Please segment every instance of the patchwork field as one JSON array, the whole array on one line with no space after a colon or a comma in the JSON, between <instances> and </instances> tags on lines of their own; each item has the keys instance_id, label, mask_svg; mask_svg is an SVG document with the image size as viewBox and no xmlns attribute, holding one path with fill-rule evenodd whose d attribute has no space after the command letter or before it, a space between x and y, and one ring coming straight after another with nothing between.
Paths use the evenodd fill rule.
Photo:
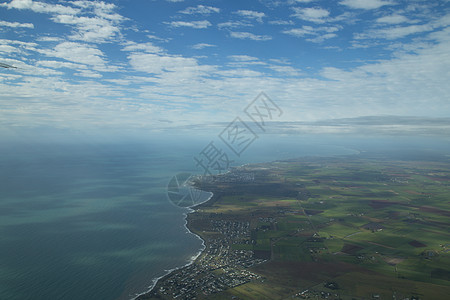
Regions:
<instances>
[{"instance_id":1,"label":"patchwork field","mask_svg":"<svg viewBox=\"0 0 450 300\"><path fill-rule=\"evenodd\" d=\"M229 174L206 179L199 179L196 184L201 189L215 192L213 199L199 207L196 212L187 216L190 229L203 237L208 245L222 238L222 245L232 244L227 255L246 251L259 261L246 267L232 267L241 271L245 269L256 276L235 286L231 285L210 293L197 291L196 299L290 299L294 298L361 299L447 299L450 294L450 162L448 158L440 161L402 161L362 155L336 158L308 158L239 167ZM246 233L239 234L210 226L218 222L222 224L246 224ZM233 181L229 178L249 173L254 173L254 180L245 182ZM227 269L221 265L216 270Z\"/></svg>"}]
</instances>

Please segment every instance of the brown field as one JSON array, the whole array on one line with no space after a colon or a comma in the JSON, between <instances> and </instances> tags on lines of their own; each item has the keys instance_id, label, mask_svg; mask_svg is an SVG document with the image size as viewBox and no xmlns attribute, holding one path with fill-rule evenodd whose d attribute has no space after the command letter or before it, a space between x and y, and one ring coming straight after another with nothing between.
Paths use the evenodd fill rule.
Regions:
<instances>
[{"instance_id":1,"label":"brown field","mask_svg":"<svg viewBox=\"0 0 450 300\"><path fill-rule=\"evenodd\" d=\"M269 278L272 277L279 278L280 280L288 278L294 278L303 280L320 282L327 279L342 275L351 272L374 273L356 265L342 262L321 262L320 264L312 262L293 262L271 261L261 265L254 267L255 271Z\"/></svg>"},{"instance_id":2,"label":"brown field","mask_svg":"<svg viewBox=\"0 0 450 300\"><path fill-rule=\"evenodd\" d=\"M373 208L376 209L382 209L395 204L398 204L398 202L392 202L388 200L371 200L369 205Z\"/></svg>"},{"instance_id":3,"label":"brown field","mask_svg":"<svg viewBox=\"0 0 450 300\"><path fill-rule=\"evenodd\" d=\"M306 209L305 212L308 215L315 215L319 214L323 212L323 210L318 210Z\"/></svg>"},{"instance_id":4,"label":"brown field","mask_svg":"<svg viewBox=\"0 0 450 300\"><path fill-rule=\"evenodd\" d=\"M341 252L352 255L359 251L363 249L362 247L356 245L350 244L344 244L343 248L342 248Z\"/></svg>"},{"instance_id":5,"label":"brown field","mask_svg":"<svg viewBox=\"0 0 450 300\"><path fill-rule=\"evenodd\" d=\"M450 217L450 211L444 210L437 208L429 206L422 206L418 208L423 211L432 213L437 214L443 216Z\"/></svg>"},{"instance_id":6,"label":"brown field","mask_svg":"<svg viewBox=\"0 0 450 300\"><path fill-rule=\"evenodd\" d=\"M408 244L414 247L418 248L423 247L427 247L427 245L415 240L408 243Z\"/></svg>"},{"instance_id":7,"label":"brown field","mask_svg":"<svg viewBox=\"0 0 450 300\"><path fill-rule=\"evenodd\" d=\"M394 249L396 248L392 247L378 243L373 242L369 241L367 241L367 243L378 246L383 247L389 249Z\"/></svg>"}]
</instances>

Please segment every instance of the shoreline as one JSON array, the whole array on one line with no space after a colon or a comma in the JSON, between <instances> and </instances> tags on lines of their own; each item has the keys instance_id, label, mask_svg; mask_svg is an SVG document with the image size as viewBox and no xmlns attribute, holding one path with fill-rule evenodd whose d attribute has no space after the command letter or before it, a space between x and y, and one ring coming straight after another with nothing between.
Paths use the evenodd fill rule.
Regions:
<instances>
[{"instance_id":1,"label":"shoreline","mask_svg":"<svg viewBox=\"0 0 450 300\"><path fill-rule=\"evenodd\" d=\"M397 200L389 201L386 197L396 198L399 193L410 198L410 192L394 178L411 178L411 189L421 189L423 178L429 178L433 170L434 187L440 187L445 177L446 166L441 161L432 160L423 165L416 160L396 160L392 156L361 152L352 156L319 158L310 157L306 159L278 161L266 164L258 164L236 172L226 178L220 178L216 181L199 181L197 185L202 191L210 190L214 191L202 207L190 206L185 214L185 226L187 231L195 235L203 241L203 249L186 265L169 271L166 275L154 280L150 290L137 299L199 299L240 297L247 298L283 299L302 297L314 298L326 294L332 299L356 297L364 299L382 291L385 298L392 296L392 289L401 289L402 299L422 294L434 299L434 290L429 289L445 280L445 274L428 281L429 272L421 270L416 273L426 276L426 280L416 280L422 285L413 293L404 280L411 279L396 277L394 273L382 274L376 272L381 268L393 268L385 263L398 256L380 251L377 247L403 253L403 257L421 264L428 252L417 255L410 250L416 237L413 231L397 237L410 248L398 246L396 241L386 239L385 244L380 244L378 239L392 236L381 231L369 233L371 228L366 228L367 218L378 218L387 214L391 217L376 224L387 222L384 226L397 226L403 219L391 214L391 208L384 203L398 204ZM345 235L334 235L342 231L342 222L348 223L346 230L353 232L367 233L370 238L361 242L360 249L353 247ZM365 189L348 197L347 190L355 185L356 180L360 186L373 186L379 194L361 201L365 194ZM442 212L449 209L445 205L441 206L432 200L427 201L436 206L433 218L441 224ZM432 250L434 254L447 252L441 237L434 237L441 248ZM405 211L416 211L417 205L401 202L401 209ZM446 232L440 226L431 223L427 225L438 234ZM319 236L311 218L320 223L322 231ZM256 173L247 183L239 180L248 178L247 171ZM448 295L448 288L443 285L438 295ZM428 258L435 268L440 268L439 261ZM274 245L273 238L284 241L279 245ZM327 219L316 215L327 211ZM445 197L447 192L441 191L437 197ZM343 217L341 206L348 213ZM334 255L345 252L346 256ZM378 163L374 172L374 161ZM362 285L364 289L356 291Z\"/></svg>"},{"instance_id":2,"label":"shoreline","mask_svg":"<svg viewBox=\"0 0 450 300\"><path fill-rule=\"evenodd\" d=\"M198 253L192 256L189 262L182 266L173 268L174 269L166 270L166 274L160 276L151 280L152 283L149 287L147 291L138 294L129 299L132 300L138 300L139 297L144 296L152 292L157 285L161 280L175 272L191 265L200 257L206 248L206 242L201 237L201 236L191 231L188 227L188 215L197 211L194 208L206 203L210 201L214 196L214 192L200 190L195 187L195 182L189 181L190 177L187 181L192 188L204 192L211 194L206 200L191 206L187 207L188 211L183 214L185 222L184 226L186 230L186 233L191 234L195 236L202 242L202 246ZM349 149L358 152L351 155L357 155L361 154L361 151L353 148L347 148ZM246 167L244 166L252 165L252 163L246 163L238 166L237 168ZM228 174L233 171L229 170L223 174ZM341 155L331 155L334 156L343 156Z\"/></svg>"},{"instance_id":3,"label":"shoreline","mask_svg":"<svg viewBox=\"0 0 450 300\"><path fill-rule=\"evenodd\" d=\"M211 194L205 201L201 202L189 207L185 207L189 210L183 214L184 219L185 223L184 226L186 230L186 233L191 234L195 236L202 242L201 249L194 255L190 258L189 262L182 266L173 268L174 269L166 270L166 274L163 275L156 278L152 279L152 284L150 285L148 290L132 297L130 300L136 300L140 297L145 295L151 293L156 286L160 280L170 275L175 272L191 265L199 258L206 248L206 242L201 237L201 236L191 231L188 226L188 221L187 219L189 214L197 212L194 208L211 200L215 195L211 192L203 191Z\"/></svg>"}]
</instances>

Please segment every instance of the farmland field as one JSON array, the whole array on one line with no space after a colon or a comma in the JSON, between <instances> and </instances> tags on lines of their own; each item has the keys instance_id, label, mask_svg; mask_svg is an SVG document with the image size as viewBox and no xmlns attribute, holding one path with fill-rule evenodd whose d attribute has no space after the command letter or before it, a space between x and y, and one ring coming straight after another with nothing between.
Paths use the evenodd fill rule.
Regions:
<instances>
[{"instance_id":1,"label":"farmland field","mask_svg":"<svg viewBox=\"0 0 450 300\"><path fill-rule=\"evenodd\" d=\"M388 157L356 155L331 158L307 158L238 167L228 174L206 179L198 178L195 184L201 189L214 192L213 199L197 208L188 218L188 227L205 240L207 248L194 264L200 274L222 270L220 274L232 274L249 272L253 275L235 285L214 285L214 280L223 282L224 275L215 277L199 275L193 276L200 281L207 277L212 288L204 291L194 290L198 299L289 299L293 298L362 299L445 299L450 293L450 163L448 157L437 161L420 161L394 160ZM152 296L165 298L169 289L174 296L178 287L172 284L170 289L163 279L156 287L165 293L156 293ZM254 180L244 182L237 180L240 174L254 173ZM238 256L245 252L253 254L252 263L241 263L245 260ZM228 230L210 224L223 224ZM170 282L176 281L172 275Z\"/></svg>"}]
</instances>

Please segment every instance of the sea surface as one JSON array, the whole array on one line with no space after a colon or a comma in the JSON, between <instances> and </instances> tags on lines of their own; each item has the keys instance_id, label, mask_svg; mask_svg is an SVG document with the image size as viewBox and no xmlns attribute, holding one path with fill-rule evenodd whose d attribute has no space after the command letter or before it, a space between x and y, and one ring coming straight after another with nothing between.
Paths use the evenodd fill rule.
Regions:
<instances>
[{"instance_id":1,"label":"sea surface","mask_svg":"<svg viewBox=\"0 0 450 300\"><path fill-rule=\"evenodd\" d=\"M213 140L208 137L189 138L177 136L160 139L156 137L143 138L139 140L104 141L38 142L17 141L0 145L0 299L19 300L78 299L128 299L147 290L157 278L171 270L189 263L202 249L202 241L185 229L185 215L189 209L177 207L169 201L166 192L167 184L174 175L181 172L203 173L202 169L196 166L194 159ZM227 152L235 165L314 155L326 156L356 154L360 149L345 146L337 140L326 142L319 138L265 136L248 147L239 158L215 140L216 145Z\"/></svg>"}]
</instances>

